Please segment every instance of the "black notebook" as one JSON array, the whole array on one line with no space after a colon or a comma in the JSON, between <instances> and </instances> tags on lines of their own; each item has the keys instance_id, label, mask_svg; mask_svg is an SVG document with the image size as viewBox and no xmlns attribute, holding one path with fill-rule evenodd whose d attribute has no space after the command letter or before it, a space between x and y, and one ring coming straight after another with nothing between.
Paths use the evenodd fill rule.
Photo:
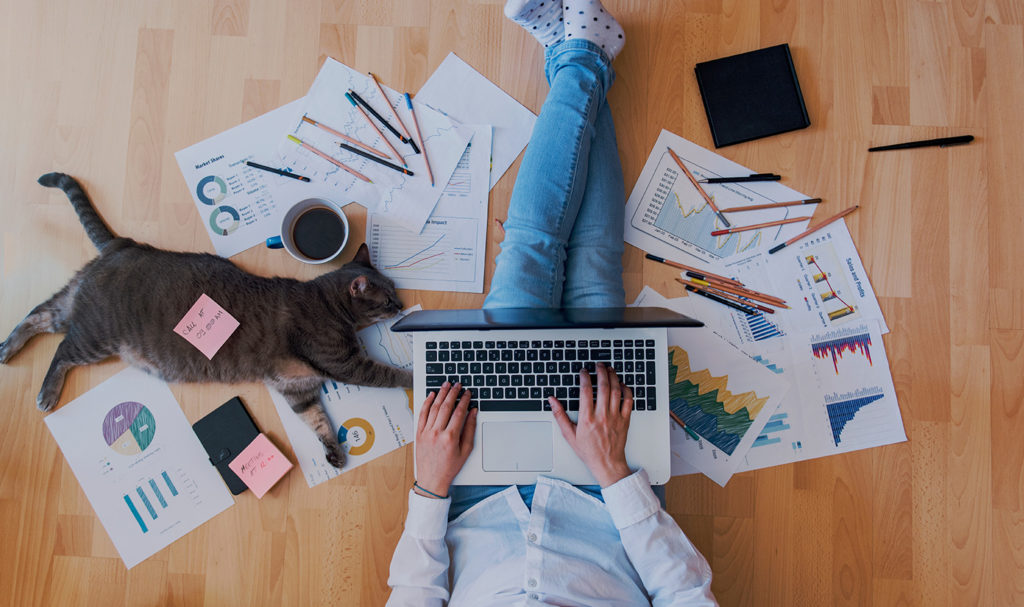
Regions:
<instances>
[{"instance_id":1,"label":"black notebook","mask_svg":"<svg viewBox=\"0 0 1024 607\"><path fill-rule=\"evenodd\" d=\"M698 84L715 146L721 147L807 127L810 123L788 45L784 44L697 64L695 70Z\"/></svg>"},{"instance_id":2,"label":"black notebook","mask_svg":"<svg viewBox=\"0 0 1024 607\"><path fill-rule=\"evenodd\" d=\"M192 428L208 454L210 461L218 470L233 494L237 495L248 489L245 484L227 465L248 446L259 435L259 430L241 401L238 397L234 397L195 423Z\"/></svg>"}]
</instances>

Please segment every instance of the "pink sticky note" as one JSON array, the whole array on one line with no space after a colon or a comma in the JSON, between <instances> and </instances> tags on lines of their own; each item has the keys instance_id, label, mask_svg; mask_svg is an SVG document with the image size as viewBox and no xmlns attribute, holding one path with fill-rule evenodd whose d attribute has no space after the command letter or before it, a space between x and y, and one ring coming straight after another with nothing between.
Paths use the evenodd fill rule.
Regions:
<instances>
[{"instance_id":1,"label":"pink sticky note","mask_svg":"<svg viewBox=\"0 0 1024 607\"><path fill-rule=\"evenodd\" d=\"M233 460L229 463L229 467L253 492L257 498L262 498L273 485L293 467L292 463L275 447L265 435L261 433Z\"/></svg>"},{"instance_id":2,"label":"pink sticky note","mask_svg":"<svg viewBox=\"0 0 1024 607\"><path fill-rule=\"evenodd\" d=\"M212 359L216 353L239 326L239 322L229 314L218 304L204 293L175 327L174 331L183 337L204 354L208 359Z\"/></svg>"}]
</instances>

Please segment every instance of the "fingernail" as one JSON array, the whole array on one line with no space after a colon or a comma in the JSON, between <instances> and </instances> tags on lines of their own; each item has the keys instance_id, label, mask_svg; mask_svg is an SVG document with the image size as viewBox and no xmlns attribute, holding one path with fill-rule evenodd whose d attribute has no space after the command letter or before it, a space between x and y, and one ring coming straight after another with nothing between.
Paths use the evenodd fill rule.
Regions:
<instances>
[{"instance_id":1,"label":"fingernail","mask_svg":"<svg viewBox=\"0 0 1024 607\"><path fill-rule=\"evenodd\" d=\"M451 384L447 381L446 380L442 386L444 388L448 388L450 385Z\"/></svg>"}]
</instances>

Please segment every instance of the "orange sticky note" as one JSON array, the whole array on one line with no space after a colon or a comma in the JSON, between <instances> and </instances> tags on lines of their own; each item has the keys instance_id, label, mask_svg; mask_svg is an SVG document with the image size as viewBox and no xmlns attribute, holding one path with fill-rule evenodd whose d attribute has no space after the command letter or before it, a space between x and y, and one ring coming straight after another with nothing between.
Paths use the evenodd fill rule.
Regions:
<instances>
[{"instance_id":1,"label":"orange sticky note","mask_svg":"<svg viewBox=\"0 0 1024 607\"><path fill-rule=\"evenodd\" d=\"M229 467L253 492L257 498L262 498L276 482L282 478L294 465L275 447L265 435L261 433L233 460L229 463Z\"/></svg>"},{"instance_id":2,"label":"orange sticky note","mask_svg":"<svg viewBox=\"0 0 1024 607\"><path fill-rule=\"evenodd\" d=\"M203 353L208 359L212 359L216 353L239 326L239 322L229 314L217 303L204 293L175 327L174 331L183 337Z\"/></svg>"}]
</instances>

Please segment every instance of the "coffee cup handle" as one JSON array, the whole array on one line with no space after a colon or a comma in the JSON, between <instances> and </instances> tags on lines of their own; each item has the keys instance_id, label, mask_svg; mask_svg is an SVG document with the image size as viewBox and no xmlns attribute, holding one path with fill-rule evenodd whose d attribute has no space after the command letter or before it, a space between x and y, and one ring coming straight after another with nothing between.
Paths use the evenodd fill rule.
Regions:
<instances>
[{"instance_id":1,"label":"coffee cup handle","mask_svg":"<svg viewBox=\"0 0 1024 607\"><path fill-rule=\"evenodd\" d=\"M266 239L266 247L273 249L279 249L284 247L283 242L281 236L277 235Z\"/></svg>"}]
</instances>

